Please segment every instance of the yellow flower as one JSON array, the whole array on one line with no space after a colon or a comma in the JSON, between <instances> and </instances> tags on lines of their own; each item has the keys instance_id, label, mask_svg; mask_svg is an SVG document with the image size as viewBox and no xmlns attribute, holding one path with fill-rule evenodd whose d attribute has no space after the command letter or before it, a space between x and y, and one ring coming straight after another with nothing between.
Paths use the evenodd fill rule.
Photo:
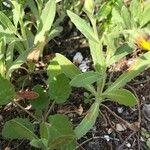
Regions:
<instances>
[{"instance_id":1,"label":"yellow flower","mask_svg":"<svg viewBox=\"0 0 150 150\"><path fill-rule=\"evenodd\" d=\"M140 37L137 41L137 43L138 47L144 50L150 50L150 43L146 38L142 37Z\"/></svg>"}]
</instances>

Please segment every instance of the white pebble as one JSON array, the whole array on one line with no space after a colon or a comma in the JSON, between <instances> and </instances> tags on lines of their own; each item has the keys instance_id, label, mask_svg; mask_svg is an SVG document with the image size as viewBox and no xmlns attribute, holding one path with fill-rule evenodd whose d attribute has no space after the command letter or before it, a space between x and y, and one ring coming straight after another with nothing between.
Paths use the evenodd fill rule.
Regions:
<instances>
[{"instance_id":1,"label":"white pebble","mask_svg":"<svg viewBox=\"0 0 150 150\"><path fill-rule=\"evenodd\" d=\"M73 58L73 62L79 64L81 64L82 60L83 62L83 57L81 53L79 52L77 52Z\"/></svg>"},{"instance_id":2,"label":"white pebble","mask_svg":"<svg viewBox=\"0 0 150 150\"><path fill-rule=\"evenodd\" d=\"M119 131L125 131L126 130L126 126L122 124L118 124L120 123L116 124L116 130Z\"/></svg>"},{"instance_id":3,"label":"white pebble","mask_svg":"<svg viewBox=\"0 0 150 150\"><path fill-rule=\"evenodd\" d=\"M108 143L110 141L110 137L108 135L104 135L104 137Z\"/></svg>"},{"instance_id":4,"label":"white pebble","mask_svg":"<svg viewBox=\"0 0 150 150\"><path fill-rule=\"evenodd\" d=\"M119 114L120 112L120 115L123 111L123 107L118 107L117 110Z\"/></svg>"},{"instance_id":5,"label":"white pebble","mask_svg":"<svg viewBox=\"0 0 150 150\"><path fill-rule=\"evenodd\" d=\"M111 129L113 128L109 128L108 130L108 134L111 134L113 130Z\"/></svg>"},{"instance_id":6,"label":"white pebble","mask_svg":"<svg viewBox=\"0 0 150 150\"><path fill-rule=\"evenodd\" d=\"M83 72L86 72L89 68L89 66L85 63L81 63L83 64L79 65L79 69Z\"/></svg>"},{"instance_id":7,"label":"white pebble","mask_svg":"<svg viewBox=\"0 0 150 150\"><path fill-rule=\"evenodd\" d=\"M129 149L131 146L131 144L130 143L126 143L126 145Z\"/></svg>"}]
</instances>

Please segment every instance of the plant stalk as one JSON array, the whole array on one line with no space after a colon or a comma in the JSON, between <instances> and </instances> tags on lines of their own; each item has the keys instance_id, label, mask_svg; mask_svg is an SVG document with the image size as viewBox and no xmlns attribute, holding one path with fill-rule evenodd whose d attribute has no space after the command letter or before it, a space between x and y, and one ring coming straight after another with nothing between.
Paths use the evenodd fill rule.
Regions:
<instances>
[{"instance_id":1,"label":"plant stalk","mask_svg":"<svg viewBox=\"0 0 150 150\"><path fill-rule=\"evenodd\" d=\"M38 118L37 118L31 113L18 103L19 102L13 101L14 103L15 104L20 108L34 119L39 122L40 122Z\"/></svg>"}]
</instances>

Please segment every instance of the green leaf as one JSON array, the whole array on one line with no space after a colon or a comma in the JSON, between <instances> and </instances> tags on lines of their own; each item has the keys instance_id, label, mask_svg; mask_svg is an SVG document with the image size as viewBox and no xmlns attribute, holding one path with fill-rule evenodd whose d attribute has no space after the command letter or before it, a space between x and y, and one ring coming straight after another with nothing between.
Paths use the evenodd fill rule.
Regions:
<instances>
[{"instance_id":1,"label":"green leaf","mask_svg":"<svg viewBox=\"0 0 150 150\"><path fill-rule=\"evenodd\" d=\"M138 100L137 99L134 95L134 94L129 91L125 89L116 89L118 90L114 90L105 94L104 92L103 94L105 98L110 98L110 100L117 102L120 104L122 104L126 106L134 106L136 105Z\"/></svg>"},{"instance_id":2,"label":"green leaf","mask_svg":"<svg viewBox=\"0 0 150 150\"><path fill-rule=\"evenodd\" d=\"M0 105L4 105L8 103L14 99L15 95L15 90L12 84L6 79L4 79L0 74Z\"/></svg>"},{"instance_id":3,"label":"green leaf","mask_svg":"<svg viewBox=\"0 0 150 150\"><path fill-rule=\"evenodd\" d=\"M145 2L145 6L140 19L141 20L140 25L142 27L146 25L148 23L150 23L150 14L149 16L150 8L150 1L146 1L148 2Z\"/></svg>"},{"instance_id":4,"label":"green leaf","mask_svg":"<svg viewBox=\"0 0 150 150\"><path fill-rule=\"evenodd\" d=\"M71 20L80 31L88 40L93 40L91 41L98 42L99 44L99 39L95 36L93 31L91 27L89 26L87 22L74 13L68 10L67 13Z\"/></svg>"},{"instance_id":5,"label":"green leaf","mask_svg":"<svg viewBox=\"0 0 150 150\"><path fill-rule=\"evenodd\" d=\"M54 149L58 149L63 146L72 142L75 138L75 134L72 128L71 124L68 119L68 117L64 115L57 114L52 116L51 116L48 118L50 123L49 130L51 137L50 135L49 144L49 149L53 150Z\"/></svg>"},{"instance_id":6,"label":"green leaf","mask_svg":"<svg viewBox=\"0 0 150 150\"><path fill-rule=\"evenodd\" d=\"M105 92L107 93L115 90L121 88L119 87L123 87L124 85L135 77L137 76L146 69L149 68L150 61L149 57L150 59L150 52L148 52L144 54L140 57L136 59L138 60L135 60L135 63L125 72L118 78L117 78L115 82L111 84Z\"/></svg>"},{"instance_id":7,"label":"green leaf","mask_svg":"<svg viewBox=\"0 0 150 150\"><path fill-rule=\"evenodd\" d=\"M37 148L46 149L47 147L48 141L45 139L33 139L30 143L30 145Z\"/></svg>"},{"instance_id":8,"label":"green leaf","mask_svg":"<svg viewBox=\"0 0 150 150\"><path fill-rule=\"evenodd\" d=\"M123 19L121 15L120 14L119 10L118 10L115 8L113 8L112 13L112 23L114 23L116 25L120 26L121 28L125 28L125 24Z\"/></svg>"},{"instance_id":9,"label":"green leaf","mask_svg":"<svg viewBox=\"0 0 150 150\"><path fill-rule=\"evenodd\" d=\"M81 73L81 71L68 59L64 56L60 54L56 53L56 59L58 63L61 67L64 74L71 79L75 77L77 75Z\"/></svg>"},{"instance_id":10,"label":"green leaf","mask_svg":"<svg viewBox=\"0 0 150 150\"><path fill-rule=\"evenodd\" d=\"M6 42L5 38L1 38L0 41L0 75L1 73L2 77L5 77L6 70L5 57L6 46Z\"/></svg>"},{"instance_id":11,"label":"green leaf","mask_svg":"<svg viewBox=\"0 0 150 150\"><path fill-rule=\"evenodd\" d=\"M69 144L65 144L64 146L61 146L60 150L75 150L77 145L77 143L76 139L74 140L73 141L68 143Z\"/></svg>"},{"instance_id":12,"label":"green leaf","mask_svg":"<svg viewBox=\"0 0 150 150\"><path fill-rule=\"evenodd\" d=\"M76 87L84 87L93 83L99 80L100 80L101 76L98 72L89 71L89 72L82 73L76 76L71 80L70 85Z\"/></svg>"},{"instance_id":13,"label":"green leaf","mask_svg":"<svg viewBox=\"0 0 150 150\"><path fill-rule=\"evenodd\" d=\"M56 76L62 73L61 67L58 63L55 58L50 62L50 64L48 66L47 70L48 78L49 76L48 81L49 82L53 81Z\"/></svg>"},{"instance_id":14,"label":"green leaf","mask_svg":"<svg viewBox=\"0 0 150 150\"><path fill-rule=\"evenodd\" d=\"M25 138L29 140L35 139L39 139L38 138L34 133L34 128L33 124L28 121L28 119L19 118L15 118L15 119L10 120L6 122L2 131L2 135L6 138L13 139L21 139Z\"/></svg>"},{"instance_id":15,"label":"green leaf","mask_svg":"<svg viewBox=\"0 0 150 150\"><path fill-rule=\"evenodd\" d=\"M51 137L51 133L49 131L50 127L51 129L51 124L47 123L48 122L44 122L40 124L40 137L43 139L47 139L47 141L49 141ZM48 146L48 143L47 144Z\"/></svg>"},{"instance_id":16,"label":"green leaf","mask_svg":"<svg viewBox=\"0 0 150 150\"><path fill-rule=\"evenodd\" d=\"M105 60L104 55L102 49L102 44L94 42L90 40L89 39L90 52L92 56L92 59L94 63L94 68L95 66L96 71L101 72L103 69L105 65Z\"/></svg>"},{"instance_id":17,"label":"green leaf","mask_svg":"<svg viewBox=\"0 0 150 150\"><path fill-rule=\"evenodd\" d=\"M118 61L122 58L131 53L132 51L133 53L133 49L126 43L122 45L116 50L117 51L113 54L115 55L111 58L110 59L108 65L110 65Z\"/></svg>"},{"instance_id":18,"label":"green leaf","mask_svg":"<svg viewBox=\"0 0 150 150\"><path fill-rule=\"evenodd\" d=\"M40 41L42 35L43 37L49 30L50 32L51 27L55 17L56 9L56 5L55 0L49 0L45 5L44 10L43 8L42 13L40 17L38 28L38 33L36 34L34 44L35 44L39 43L37 42Z\"/></svg>"},{"instance_id":19,"label":"green leaf","mask_svg":"<svg viewBox=\"0 0 150 150\"><path fill-rule=\"evenodd\" d=\"M13 7L12 13L13 11L13 21L15 25L16 29L17 28L19 20L20 20L20 17L22 19L24 15L24 12L22 6L19 2L12 0L11 3L12 3L14 8Z\"/></svg>"},{"instance_id":20,"label":"green leaf","mask_svg":"<svg viewBox=\"0 0 150 150\"><path fill-rule=\"evenodd\" d=\"M111 3L113 2L105 2L99 9L96 15L96 19L97 17L98 21L102 21L103 19L107 19L107 16L111 13L112 9L112 4Z\"/></svg>"},{"instance_id":21,"label":"green leaf","mask_svg":"<svg viewBox=\"0 0 150 150\"><path fill-rule=\"evenodd\" d=\"M36 19L36 21L39 17L38 9L37 8L34 0L27 0L26 2L29 7L30 7L31 11Z\"/></svg>"},{"instance_id":22,"label":"green leaf","mask_svg":"<svg viewBox=\"0 0 150 150\"><path fill-rule=\"evenodd\" d=\"M99 104L98 102L94 102L88 112L84 119L83 119L79 125L75 128L75 132L77 139L79 139L85 135L93 126L95 123L99 113Z\"/></svg>"},{"instance_id":23,"label":"green leaf","mask_svg":"<svg viewBox=\"0 0 150 150\"><path fill-rule=\"evenodd\" d=\"M6 78L9 79L13 71L19 68L22 64L26 62L26 59L29 53L33 48L33 47L25 51L20 55L19 56L12 64L10 67L10 69L9 67L6 75Z\"/></svg>"},{"instance_id":24,"label":"green leaf","mask_svg":"<svg viewBox=\"0 0 150 150\"><path fill-rule=\"evenodd\" d=\"M92 15L93 15L94 9L94 0L85 0L84 5L84 10L88 13Z\"/></svg>"},{"instance_id":25,"label":"green leaf","mask_svg":"<svg viewBox=\"0 0 150 150\"><path fill-rule=\"evenodd\" d=\"M49 103L48 96L46 92L44 92L44 90L40 85L36 85L35 87L34 85L33 91L34 91L39 94L39 97L36 98L32 100L30 100L30 104L31 103L33 108L39 110L41 110L47 107Z\"/></svg>"},{"instance_id":26,"label":"green leaf","mask_svg":"<svg viewBox=\"0 0 150 150\"><path fill-rule=\"evenodd\" d=\"M13 41L7 46L6 59L6 65L8 69L12 64L13 63L14 51L15 41Z\"/></svg>"},{"instance_id":27,"label":"green leaf","mask_svg":"<svg viewBox=\"0 0 150 150\"><path fill-rule=\"evenodd\" d=\"M146 143L149 149L150 149L150 138L149 138Z\"/></svg>"},{"instance_id":28,"label":"green leaf","mask_svg":"<svg viewBox=\"0 0 150 150\"><path fill-rule=\"evenodd\" d=\"M48 36L48 41L49 41L60 34L63 30L63 27L59 26L60 27L54 27L56 28L52 29Z\"/></svg>"},{"instance_id":29,"label":"green leaf","mask_svg":"<svg viewBox=\"0 0 150 150\"><path fill-rule=\"evenodd\" d=\"M4 26L5 28L10 29L8 30L12 33L16 33L17 30L10 20L4 13L0 11L0 21Z\"/></svg>"},{"instance_id":30,"label":"green leaf","mask_svg":"<svg viewBox=\"0 0 150 150\"><path fill-rule=\"evenodd\" d=\"M128 8L125 6L123 6L121 10L121 16L122 16L127 29L130 29L131 27L131 22L132 24L131 19L131 18Z\"/></svg>"},{"instance_id":31,"label":"green leaf","mask_svg":"<svg viewBox=\"0 0 150 150\"><path fill-rule=\"evenodd\" d=\"M142 2L141 2L138 0L132 0L130 4L129 11L130 9L130 13L134 21L135 22L139 23L139 20L142 16L142 6L143 8L142 4L143 6ZM133 22L131 21L130 20L131 24L131 26Z\"/></svg>"},{"instance_id":32,"label":"green leaf","mask_svg":"<svg viewBox=\"0 0 150 150\"><path fill-rule=\"evenodd\" d=\"M69 79L63 74L61 74L57 76L56 77L54 80L49 83L49 92L50 98L56 101L56 103L64 103L69 97L71 93L71 88L69 84Z\"/></svg>"}]
</instances>

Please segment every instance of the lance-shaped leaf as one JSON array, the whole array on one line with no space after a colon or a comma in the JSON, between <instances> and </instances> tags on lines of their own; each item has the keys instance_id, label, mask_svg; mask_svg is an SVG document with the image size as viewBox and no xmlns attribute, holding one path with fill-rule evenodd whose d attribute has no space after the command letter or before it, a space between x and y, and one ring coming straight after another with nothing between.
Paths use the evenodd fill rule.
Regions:
<instances>
[{"instance_id":1,"label":"lance-shaped leaf","mask_svg":"<svg viewBox=\"0 0 150 150\"><path fill-rule=\"evenodd\" d=\"M105 92L106 93L113 91L120 88L121 87L125 86L124 85L135 77L137 76L146 69L150 66L150 52L148 52L146 53L140 57L138 58L137 59L133 65L124 73L117 79L116 80L115 82L111 84Z\"/></svg>"},{"instance_id":2,"label":"lance-shaped leaf","mask_svg":"<svg viewBox=\"0 0 150 150\"><path fill-rule=\"evenodd\" d=\"M113 58L112 56L111 59L109 61L108 65L110 65L118 61L122 58L131 53L132 51L133 53L133 49L126 43L122 45L116 50L116 52L114 54Z\"/></svg>"},{"instance_id":3,"label":"lance-shaped leaf","mask_svg":"<svg viewBox=\"0 0 150 150\"><path fill-rule=\"evenodd\" d=\"M101 79L101 75L97 72L90 71L88 72L82 73L76 76L71 80L70 85L76 87L84 87L93 83Z\"/></svg>"},{"instance_id":4,"label":"lance-shaped leaf","mask_svg":"<svg viewBox=\"0 0 150 150\"><path fill-rule=\"evenodd\" d=\"M79 125L75 128L75 132L77 139L79 139L85 135L93 126L95 123L97 116L98 118L99 110L99 104L98 102L94 102L88 112L84 119L83 119Z\"/></svg>"},{"instance_id":5,"label":"lance-shaped leaf","mask_svg":"<svg viewBox=\"0 0 150 150\"><path fill-rule=\"evenodd\" d=\"M93 60L96 71L101 72L102 72L105 67L105 59L104 54L102 48L102 44L100 43L94 42L90 40L89 39L90 52L92 56L92 60Z\"/></svg>"},{"instance_id":6,"label":"lance-shaped leaf","mask_svg":"<svg viewBox=\"0 0 150 150\"><path fill-rule=\"evenodd\" d=\"M20 118L17 118L10 120L6 122L2 131L2 135L6 138L13 139L23 139L25 138L30 140L34 139L38 139L38 138L34 133L34 127L32 123L28 121L30 120L26 119Z\"/></svg>"},{"instance_id":7,"label":"lance-shaped leaf","mask_svg":"<svg viewBox=\"0 0 150 150\"><path fill-rule=\"evenodd\" d=\"M19 68L22 64L26 62L27 57L29 53L33 48L31 48L25 51L20 55L18 57L12 64L10 67L10 69L9 67L6 75L6 78L9 79L13 71Z\"/></svg>"},{"instance_id":8,"label":"lance-shaped leaf","mask_svg":"<svg viewBox=\"0 0 150 150\"><path fill-rule=\"evenodd\" d=\"M68 59L64 56L60 54L57 53L56 55L56 59L54 60L57 60L58 63L61 67L64 74L71 79L75 77L77 75L81 73L82 72L78 69L80 68L78 68Z\"/></svg>"},{"instance_id":9,"label":"lance-shaped leaf","mask_svg":"<svg viewBox=\"0 0 150 150\"><path fill-rule=\"evenodd\" d=\"M0 22L12 33L16 33L17 30L10 20L4 13L0 11Z\"/></svg>"},{"instance_id":10,"label":"lance-shaped leaf","mask_svg":"<svg viewBox=\"0 0 150 150\"><path fill-rule=\"evenodd\" d=\"M150 1L146 1L145 4L145 6L143 11L141 15L141 16L140 20L141 18L140 26L142 27L146 25L146 24L150 22L150 14L149 16L150 8Z\"/></svg>"},{"instance_id":11,"label":"lance-shaped leaf","mask_svg":"<svg viewBox=\"0 0 150 150\"><path fill-rule=\"evenodd\" d=\"M85 20L79 17L79 16L72 12L68 10L67 13L71 20L84 36L89 40L91 40L95 42L99 42L98 38L96 37L92 29Z\"/></svg>"},{"instance_id":12,"label":"lance-shaped leaf","mask_svg":"<svg viewBox=\"0 0 150 150\"><path fill-rule=\"evenodd\" d=\"M46 33L50 30L55 17L56 9L56 5L55 0L49 0L45 5L44 10L43 8L42 13L40 17L38 28L38 33L36 34L34 44L36 44L40 41L41 37L41 36L45 36Z\"/></svg>"},{"instance_id":13,"label":"lance-shaped leaf","mask_svg":"<svg viewBox=\"0 0 150 150\"><path fill-rule=\"evenodd\" d=\"M103 96L106 98L110 98L110 100L117 102L120 104L122 104L126 106L134 106L136 105L138 100L137 99L134 95L134 94L129 91L130 90L122 89L119 89L112 91L108 93L105 95L105 92Z\"/></svg>"},{"instance_id":14,"label":"lance-shaped leaf","mask_svg":"<svg viewBox=\"0 0 150 150\"><path fill-rule=\"evenodd\" d=\"M14 99L15 95L15 90L12 84L6 79L4 79L0 74L0 105L4 105L8 103L12 100Z\"/></svg>"},{"instance_id":15,"label":"lance-shaped leaf","mask_svg":"<svg viewBox=\"0 0 150 150\"><path fill-rule=\"evenodd\" d=\"M15 25L16 29L17 28L19 20L23 18L24 14L23 7L19 2L13 0L13 1L10 2L12 3L14 8L13 7L12 13L13 11L13 21Z\"/></svg>"}]
</instances>

